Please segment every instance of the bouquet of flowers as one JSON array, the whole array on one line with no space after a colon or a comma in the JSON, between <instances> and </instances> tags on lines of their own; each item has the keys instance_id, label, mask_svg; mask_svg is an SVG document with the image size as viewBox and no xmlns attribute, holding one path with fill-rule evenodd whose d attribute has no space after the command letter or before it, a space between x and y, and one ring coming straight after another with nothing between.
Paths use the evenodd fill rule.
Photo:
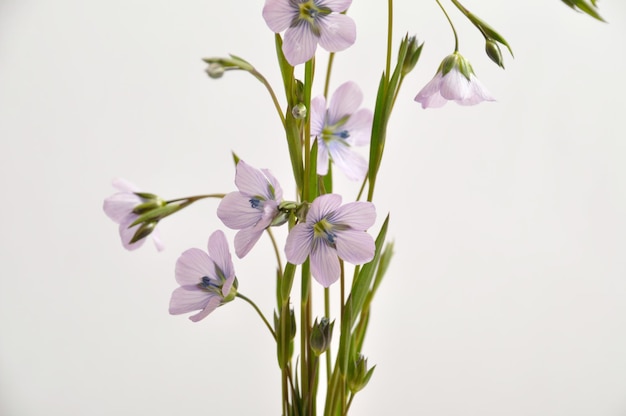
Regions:
<instances>
[{"instance_id":1,"label":"bouquet of flowers","mask_svg":"<svg viewBox=\"0 0 626 416\"><path fill-rule=\"evenodd\" d=\"M393 1L388 0L386 60L383 64L374 109L362 108L363 94L355 81L344 82L331 94L329 90L334 56L354 44L358 25L347 13L352 0L266 0L260 15L274 35L278 68L282 78L282 96L251 63L236 55L206 58L208 76L216 80L229 71L245 71L264 85L276 110L276 122L282 125L296 189L287 192L268 167L255 167L233 152L235 187L228 193L212 193L168 200L140 189L120 178L113 183L118 192L104 200L104 211L118 225L123 246L130 251L138 248L150 237L160 251L163 247L157 229L160 221L201 199L220 198L217 216L228 229L237 230L232 247L222 230L215 230L208 238L208 249L190 248L181 254L174 268L177 287L172 294L168 312L174 315L192 313L190 319L196 323L229 302L239 299L251 304L276 345L276 362L281 375L282 415L347 415L356 394L366 387L375 370L364 354L372 303L393 256L393 244L387 240L389 213L375 229L378 213L374 204L377 179L384 155L389 121L403 81L416 66L424 45L413 36L405 36L395 48L392 37ZM414 97L423 108L441 107L451 100L463 106L495 100L476 76L469 61L460 53L456 28L440 0L435 0L452 30L455 48L443 59L433 78ZM242 261L266 233L275 252L276 304L274 311L262 311L251 298L242 293L247 276L238 276L230 249ZM487 57L504 69L503 49L513 54L511 47L502 35L456 0L450 1L484 37ZM333 179L337 173L356 183L359 189L354 201L337 190ZM594 0L563 0L567 5L600 20ZM327 68L319 72L314 63L320 48L329 53ZM289 230L285 241L278 241L271 229L284 226ZM323 286L323 299L314 299L312 285ZM354 149L369 145L368 159ZM313 305L323 305L323 315L315 316ZM300 294L293 290L297 278ZM322 89L315 81L321 77Z\"/></svg>"}]
</instances>

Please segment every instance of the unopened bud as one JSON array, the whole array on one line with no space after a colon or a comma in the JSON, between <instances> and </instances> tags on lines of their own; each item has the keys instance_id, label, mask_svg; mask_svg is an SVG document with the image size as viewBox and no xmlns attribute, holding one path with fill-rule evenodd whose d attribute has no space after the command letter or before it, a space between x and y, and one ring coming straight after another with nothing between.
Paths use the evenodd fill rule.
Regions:
<instances>
[{"instance_id":1,"label":"unopened bud","mask_svg":"<svg viewBox=\"0 0 626 416\"><path fill-rule=\"evenodd\" d=\"M404 40L408 42L407 51L402 67L402 74L407 75L415 66L419 58L424 44L419 44L415 36L413 36Z\"/></svg>"},{"instance_id":2,"label":"unopened bud","mask_svg":"<svg viewBox=\"0 0 626 416\"><path fill-rule=\"evenodd\" d=\"M373 373L375 366L368 370L367 367L367 360L364 356L359 354L358 358L350 363L348 373L348 386L351 392L354 394L364 388L368 383Z\"/></svg>"},{"instance_id":3,"label":"unopened bud","mask_svg":"<svg viewBox=\"0 0 626 416\"><path fill-rule=\"evenodd\" d=\"M334 320L331 324L326 317L323 317L319 323L315 320L312 330L310 339L310 343L311 347L314 352L318 356L327 351L330 346L332 338L332 334L334 325Z\"/></svg>"},{"instance_id":4,"label":"unopened bud","mask_svg":"<svg viewBox=\"0 0 626 416\"><path fill-rule=\"evenodd\" d=\"M141 224L131 240L130 239L130 244L136 243L138 241L146 237L153 232L155 228L158 223L158 221L153 221L155 222L151 222L143 223Z\"/></svg>"},{"instance_id":5,"label":"unopened bud","mask_svg":"<svg viewBox=\"0 0 626 416\"><path fill-rule=\"evenodd\" d=\"M217 79L222 77L224 73L225 70L223 65L219 63L215 62L209 64L205 71L211 79Z\"/></svg>"},{"instance_id":6,"label":"unopened bud","mask_svg":"<svg viewBox=\"0 0 626 416\"><path fill-rule=\"evenodd\" d=\"M307 110L306 106L302 103L300 103L292 107L292 114L295 119L303 119L305 118L307 114Z\"/></svg>"},{"instance_id":7,"label":"unopened bud","mask_svg":"<svg viewBox=\"0 0 626 416\"><path fill-rule=\"evenodd\" d=\"M495 40L491 39L487 39L485 47L486 52L489 58L500 67L504 68L502 54L500 48L498 44Z\"/></svg>"}]
</instances>

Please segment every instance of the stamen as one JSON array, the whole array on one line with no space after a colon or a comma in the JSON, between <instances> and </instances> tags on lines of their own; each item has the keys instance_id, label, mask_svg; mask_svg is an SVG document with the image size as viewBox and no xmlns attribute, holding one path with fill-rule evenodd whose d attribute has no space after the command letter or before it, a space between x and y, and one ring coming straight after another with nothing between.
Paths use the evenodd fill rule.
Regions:
<instances>
[{"instance_id":1,"label":"stamen","mask_svg":"<svg viewBox=\"0 0 626 416\"><path fill-rule=\"evenodd\" d=\"M259 209L261 205L261 201L259 199L255 198L251 198L249 201L251 205L251 207L255 209Z\"/></svg>"},{"instance_id":2,"label":"stamen","mask_svg":"<svg viewBox=\"0 0 626 416\"><path fill-rule=\"evenodd\" d=\"M205 289L217 288L219 286L213 282L208 276L203 276L201 279L201 281L200 286Z\"/></svg>"}]
</instances>

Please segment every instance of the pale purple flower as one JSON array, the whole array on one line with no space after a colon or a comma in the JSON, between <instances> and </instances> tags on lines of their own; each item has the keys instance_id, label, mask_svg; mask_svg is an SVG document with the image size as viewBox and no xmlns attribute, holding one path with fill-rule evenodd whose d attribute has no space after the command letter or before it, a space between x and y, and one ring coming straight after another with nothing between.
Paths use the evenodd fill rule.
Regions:
<instances>
[{"instance_id":1,"label":"pale purple flower","mask_svg":"<svg viewBox=\"0 0 626 416\"><path fill-rule=\"evenodd\" d=\"M182 253L176 262L175 275L180 287L174 290L171 297L169 309L170 314L176 315L201 310L197 314L190 316L190 320L196 322L206 317L219 306L232 300L236 295L236 279L233 265L226 238L223 232L218 230L209 237L208 244L208 254L202 250L195 248L189 249Z\"/></svg>"},{"instance_id":2,"label":"pale purple flower","mask_svg":"<svg viewBox=\"0 0 626 416\"><path fill-rule=\"evenodd\" d=\"M474 105L484 101L496 101L475 76L470 63L457 52L444 59L441 64L435 77L425 86L421 89L415 98L415 101L420 102L423 109L431 107L434 108L443 106L449 101L454 101L461 105Z\"/></svg>"},{"instance_id":3,"label":"pale purple flower","mask_svg":"<svg viewBox=\"0 0 626 416\"><path fill-rule=\"evenodd\" d=\"M317 198L312 202L305 221L294 226L288 235L285 248L286 258L291 264L302 264L310 255L310 264L313 277L324 287L328 287L340 278L340 269L339 258L355 265L367 263L372 260L375 252L375 244L373 238L365 231L374 223L376 215L374 204L367 202L352 202L341 206L341 196L336 194L326 194Z\"/></svg>"},{"instance_id":4,"label":"pale purple flower","mask_svg":"<svg viewBox=\"0 0 626 416\"><path fill-rule=\"evenodd\" d=\"M245 256L259 239L265 229L270 226L272 222L279 213L278 206L282 199L282 189L274 176L266 169L261 170L254 168L240 160L237 165L236 170L235 183L239 191L227 194L220 203L217 210L217 215L227 227L238 230L234 242L236 254L240 258Z\"/></svg>"},{"instance_id":5,"label":"pale purple flower","mask_svg":"<svg viewBox=\"0 0 626 416\"><path fill-rule=\"evenodd\" d=\"M136 207L149 201L136 194L142 192L133 184L121 178L117 178L113 180L113 185L119 192L105 199L103 205L103 209L107 216L119 225L119 232L123 246L128 250L134 250L142 246L147 238L143 238L131 244L131 241L142 224L128 227L140 216L134 212ZM164 250L164 246L160 239L157 230L153 230L150 234L158 251Z\"/></svg>"},{"instance_id":6,"label":"pale purple flower","mask_svg":"<svg viewBox=\"0 0 626 416\"><path fill-rule=\"evenodd\" d=\"M370 140L373 115L369 109L359 109L364 96L359 87L353 82L346 82L336 90L330 100L328 109L326 109L326 100L322 95L311 100L311 135L317 138L318 148L317 173L321 175L327 175L329 159L351 180L361 180L365 177L368 167L366 160L352 149L353 146L362 146L368 144Z\"/></svg>"},{"instance_id":7,"label":"pale purple flower","mask_svg":"<svg viewBox=\"0 0 626 416\"><path fill-rule=\"evenodd\" d=\"M282 49L286 59L293 66L306 62L314 56L318 43L329 52L336 52L344 50L353 44L356 39L356 27L354 21L349 17L341 13L348 9L353 0L266 0L263 10L263 16L269 28L276 33L285 31Z\"/></svg>"}]
</instances>

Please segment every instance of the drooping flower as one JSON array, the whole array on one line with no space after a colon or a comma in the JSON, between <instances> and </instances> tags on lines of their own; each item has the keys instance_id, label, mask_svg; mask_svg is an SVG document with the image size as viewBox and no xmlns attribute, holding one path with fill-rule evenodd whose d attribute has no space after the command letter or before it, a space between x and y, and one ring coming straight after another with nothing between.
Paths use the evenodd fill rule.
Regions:
<instances>
[{"instance_id":1,"label":"drooping flower","mask_svg":"<svg viewBox=\"0 0 626 416\"><path fill-rule=\"evenodd\" d=\"M261 170L254 168L240 160L237 165L236 170L235 183L239 191L227 194L220 203L217 210L217 215L227 227L238 230L234 241L236 255L240 258L245 256L259 239L265 229L270 226L272 222L279 213L278 206L282 198L282 189L274 176L266 169Z\"/></svg>"},{"instance_id":2,"label":"drooping flower","mask_svg":"<svg viewBox=\"0 0 626 416\"><path fill-rule=\"evenodd\" d=\"M234 299L237 292L237 285L234 268L225 235L222 231L217 230L208 239L208 254L202 250L195 248L189 249L182 253L176 262L175 275L180 287L174 290L171 297L169 309L170 314L176 315L201 310L197 314L190 316L190 320L196 322L206 317L219 306Z\"/></svg>"},{"instance_id":3,"label":"drooping flower","mask_svg":"<svg viewBox=\"0 0 626 416\"><path fill-rule=\"evenodd\" d=\"M365 231L374 223L376 215L374 204L367 202L352 202L341 206L342 196L335 194L326 194L315 199L312 203L306 217L306 221L300 223L293 227L287 238L285 250L287 260L293 264L301 264L310 256L311 271L314 278L325 287L329 286L340 278L340 269L339 258L355 265L367 263L373 259L375 248L374 239Z\"/></svg>"},{"instance_id":4,"label":"drooping flower","mask_svg":"<svg viewBox=\"0 0 626 416\"><path fill-rule=\"evenodd\" d=\"M444 59L439 67L438 71L434 78L425 86L421 89L415 98L415 101L420 102L423 109L431 107L434 108L443 106L449 101L454 101L461 105L474 105L484 101L496 101L475 76L470 63L457 52L455 52Z\"/></svg>"},{"instance_id":5,"label":"drooping flower","mask_svg":"<svg viewBox=\"0 0 626 416\"><path fill-rule=\"evenodd\" d=\"M155 245L158 251L163 250L164 246L159 237L158 232L155 228L157 223L144 223L129 227L139 216L141 210L156 208L166 203L154 195L143 193L133 184L121 178L118 178L113 180L113 186L119 191L104 200L103 209L106 215L119 225L119 232L123 246L128 250L135 250L143 245L148 235L151 235ZM132 242L133 238L137 240Z\"/></svg>"},{"instance_id":6,"label":"drooping flower","mask_svg":"<svg viewBox=\"0 0 626 416\"><path fill-rule=\"evenodd\" d=\"M322 95L311 100L311 135L317 138L318 148L317 173L321 175L327 175L329 159L351 180L362 180L367 172L368 167L365 159L353 151L352 146L362 146L369 143L371 133L373 114L369 109L358 109L363 99L363 95L359 87L353 82L346 82L337 88L330 100L328 109L326 109L326 100Z\"/></svg>"},{"instance_id":7,"label":"drooping flower","mask_svg":"<svg viewBox=\"0 0 626 416\"><path fill-rule=\"evenodd\" d=\"M282 49L286 59L293 66L306 62L314 56L318 43L329 52L336 52L344 50L353 44L356 39L356 27L354 21L349 17L341 13L348 9L353 0L266 0L263 10L263 16L269 28L276 33L285 31Z\"/></svg>"}]
</instances>

